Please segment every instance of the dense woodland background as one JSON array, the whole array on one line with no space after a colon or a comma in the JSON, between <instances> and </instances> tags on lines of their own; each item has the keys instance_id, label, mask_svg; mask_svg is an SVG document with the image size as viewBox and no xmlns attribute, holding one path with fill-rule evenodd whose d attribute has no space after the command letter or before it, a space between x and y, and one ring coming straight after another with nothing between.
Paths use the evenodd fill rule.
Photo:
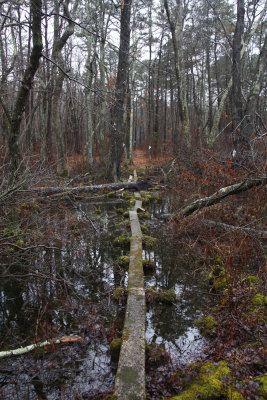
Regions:
<instances>
[{"instance_id":1,"label":"dense woodland background","mask_svg":"<svg viewBox=\"0 0 267 400\"><path fill-rule=\"evenodd\" d=\"M96 163L107 166L107 176L120 177L120 164L122 156L132 162L133 149L142 146L146 151L148 156L178 154L194 159L194 153L217 147L223 157L230 157L233 151L238 161L249 159L254 162L263 146L266 129L266 1L219 1L215 0L113 1L42 0L22 1L13 0L0 2L1 23L0 27L1 71L0 123L2 158L11 164L11 170L17 170L23 158L34 155L43 162L53 163L59 174L69 173L74 158L90 171Z\"/></svg>"}]
</instances>

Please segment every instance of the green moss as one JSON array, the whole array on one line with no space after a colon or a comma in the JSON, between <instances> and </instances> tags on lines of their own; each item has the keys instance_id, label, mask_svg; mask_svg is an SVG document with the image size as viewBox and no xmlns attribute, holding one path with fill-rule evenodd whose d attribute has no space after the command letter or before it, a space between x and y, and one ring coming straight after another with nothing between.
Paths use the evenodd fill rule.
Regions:
<instances>
[{"instance_id":1,"label":"green moss","mask_svg":"<svg viewBox=\"0 0 267 400\"><path fill-rule=\"evenodd\" d=\"M251 299L251 304L257 308L262 306L267 305L267 296L265 296L259 293L255 294Z\"/></svg>"},{"instance_id":2,"label":"green moss","mask_svg":"<svg viewBox=\"0 0 267 400\"><path fill-rule=\"evenodd\" d=\"M110 191L112 192L107 193L107 197L112 198L116 197L116 193L114 191Z\"/></svg>"},{"instance_id":3,"label":"green moss","mask_svg":"<svg viewBox=\"0 0 267 400\"><path fill-rule=\"evenodd\" d=\"M143 224L140 224L140 226L142 233L146 233L148 230L148 229L147 225Z\"/></svg>"},{"instance_id":4,"label":"green moss","mask_svg":"<svg viewBox=\"0 0 267 400\"><path fill-rule=\"evenodd\" d=\"M122 341L122 339L120 338L116 338L115 340L114 338L110 344L110 352L112 361L118 361L121 347Z\"/></svg>"},{"instance_id":5,"label":"green moss","mask_svg":"<svg viewBox=\"0 0 267 400\"><path fill-rule=\"evenodd\" d=\"M129 200L129 204L132 208L135 204L135 199L133 198L132 198Z\"/></svg>"},{"instance_id":6,"label":"green moss","mask_svg":"<svg viewBox=\"0 0 267 400\"><path fill-rule=\"evenodd\" d=\"M146 289L146 297L148 302L156 301L159 302L167 304L172 304L176 301L176 297L175 290L172 288L168 290L163 291L159 291L154 288L150 288Z\"/></svg>"},{"instance_id":7,"label":"green moss","mask_svg":"<svg viewBox=\"0 0 267 400\"><path fill-rule=\"evenodd\" d=\"M3 233L2 233L4 237L14 236L18 237L16 236L22 237L24 235L24 231L20 228L17 227L13 228L6 227L3 229Z\"/></svg>"},{"instance_id":8,"label":"green moss","mask_svg":"<svg viewBox=\"0 0 267 400\"><path fill-rule=\"evenodd\" d=\"M190 385L188 389L183 392L179 395L172 398L172 400L192 400L197 399L206 400L227 399L228 388L225 383L225 379L230 378L230 370L226 363L221 360L218 364L206 363L202 365L199 371L199 375L197 379L194 383Z\"/></svg>"},{"instance_id":9,"label":"green moss","mask_svg":"<svg viewBox=\"0 0 267 400\"><path fill-rule=\"evenodd\" d=\"M96 208L95 211L97 214L101 214L102 212L101 208Z\"/></svg>"},{"instance_id":10,"label":"green moss","mask_svg":"<svg viewBox=\"0 0 267 400\"><path fill-rule=\"evenodd\" d=\"M116 211L116 213L121 214L123 214L124 211L123 208L117 208Z\"/></svg>"},{"instance_id":11,"label":"green moss","mask_svg":"<svg viewBox=\"0 0 267 400\"><path fill-rule=\"evenodd\" d=\"M122 267L125 267L129 265L129 256L122 255L124 256L120 256L118 260L118 264Z\"/></svg>"},{"instance_id":12,"label":"green moss","mask_svg":"<svg viewBox=\"0 0 267 400\"><path fill-rule=\"evenodd\" d=\"M113 394L109 394L103 398L105 399L103 400L117 400L117 396Z\"/></svg>"},{"instance_id":13,"label":"green moss","mask_svg":"<svg viewBox=\"0 0 267 400\"><path fill-rule=\"evenodd\" d=\"M150 249L154 247L157 242L157 239L153 237L147 235L143 235L142 240L143 245L145 249Z\"/></svg>"},{"instance_id":14,"label":"green moss","mask_svg":"<svg viewBox=\"0 0 267 400\"><path fill-rule=\"evenodd\" d=\"M227 282L226 273L223 261L220 256L216 256L214 259L214 263L208 276L209 284L213 286L214 291L218 292L222 292L226 290L227 286Z\"/></svg>"},{"instance_id":15,"label":"green moss","mask_svg":"<svg viewBox=\"0 0 267 400\"><path fill-rule=\"evenodd\" d=\"M225 276L224 276L222 277L221 277L214 279L213 286L215 291L218 292L222 292L226 290L227 286L227 280Z\"/></svg>"},{"instance_id":16,"label":"green moss","mask_svg":"<svg viewBox=\"0 0 267 400\"><path fill-rule=\"evenodd\" d=\"M116 288L113 292L113 297L116 301L120 301L125 299L126 294L126 290L124 289L125 288L120 287Z\"/></svg>"},{"instance_id":17,"label":"green moss","mask_svg":"<svg viewBox=\"0 0 267 400\"><path fill-rule=\"evenodd\" d=\"M152 203L152 196L150 194L146 194L145 197L143 193L141 198L142 204L146 205L150 203L151 201Z\"/></svg>"},{"instance_id":18,"label":"green moss","mask_svg":"<svg viewBox=\"0 0 267 400\"><path fill-rule=\"evenodd\" d=\"M128 328L124 328L123 331L122 339L124 340L128 340L130 333L130 329Z\"/></svg>"},{"instance_id":19,"label":"green moss","mask_svg":"<svg viewBox=\"0 0 267 400\"><path fill-rule=\"evenodd\" d=\"M131 199L135 201L135 199L131 194L127 192L123 192L123 198L127 200L131 200Z\"/></svg>"},{"instance_id":20,"label":"green moss","mask_svg":"<svg viewBox=\"0 0 267 400\"><path fill-rule=\"evenodd\" d=\"M123 214L123 215L125 218L129 218L129 211L125 211Z\"/></svg>"},{"instance_id":21,"label":"green moss","mask_svg":"<svg viewBox=\"0 0 267 400\"><path fill-rule=\"evenodd\" d=\"M142 202L144 205L152 203L157 203L161 202L161 197L159 195L155 194L151 194L151 192L142 191L142 196L141 198Z\"/></svg>"},{"instance_id":22,"label":"green moss","mask_svg":"<svg viewBox=\"0 0 267 400\"><path fill-rule=\"evenodd\" d=\"M227 399L232 400L245 400L245 397L240 393L233 388L231 386L228 390L227 395Z\"/></svg>"},{"instance_id":23,"label":"green moss","mask_svg":"<svg viewBox=\"0 0 267 400\"><path fill-rule=\"evenodd\" d=\"M249 286L253 286L257 284L262 284L262 282L258 277L253 275L248 275L250 276L246 276L243 280L243 282L247 283Z\"/></svg>"},{"instance_id":24,"label":"green moss","mask_svg":"<svg viewBox=\"0 0 267 400\"><path fill-rule=\"evenodd\" d=\"M123 220L122 225L123 223L124 227L128 228L132 225L131 224L130 220Z\"/></svg>"},{"instance_id":25,"label":"green moss","mask_svg":"<svg viewBox=\"0 0 267 400\"><path fill-rule=\"evenodd\" d=\"M198 199L202 197L199 193L192 193L190 197L193 201L194 200Z\"/></svg>"},{"instance_id":26,"label":"green moss","mask_svg":"<svg viewBox=\"0 0 267 400\"><path fill-rule=\"evenodd\" d=\"M216 331L218 324L218 323L216 320L213 316L210 315L203 318L201 318L195 321L195 325L199 328L200 332L205 336L209 336L213 335Z\"/></svg>"},{"instance_id":27,"label":"green moss","mask_svg":"<svg viewBox=\"0 0 267 400\"><path fill-rule=\"evenodd\" d=\"M265 375L266 376L257 377L255 380L256 383L257 381L260 385L260 389L259 387L260 393L262 395L264 396L260 396L260 399L266 399L267 389L267 376Z\"/></svg>"},{"instance_id":28,"label":"green moss","mask_svg":"<svg viewBox=\"0 0 267 400\"><path fill-rule=\"evenodd\" d=\"M149 219L151 218L151 214L147 211L143 212L145 211L138 211L138 215L140 219Z\"/></svg>"},{"instance_id":29,"label":"green moss","mask_svg":"<svg viewBox=\"0 0 267 400\"><path fill-rule=\"evenodd\" d=\"M159 301L160 301L167 304L174 303L176 300L176 296L175 291L172 287L171 289L166 290L160 293L159 296Z\"/></svg>"},{"instance_id":30,"label":"green moss","mask_svg":"<svg viewBox=\"0 0 267 400\"><path fill-rule=\"evenodd\" d=\"M113 245L118 247L129 248L130 244L130 240L129 237L123 236L120 236L116 237L113 241Z\"/></svg>"}]
</instances>

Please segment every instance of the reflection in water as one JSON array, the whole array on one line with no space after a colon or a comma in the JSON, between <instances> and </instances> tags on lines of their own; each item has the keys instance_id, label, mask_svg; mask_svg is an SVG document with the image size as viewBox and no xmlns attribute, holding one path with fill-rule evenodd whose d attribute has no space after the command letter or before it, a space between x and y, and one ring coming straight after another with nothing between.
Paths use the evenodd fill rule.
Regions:
<instances>
[{"instance_id":1,"label":"reflection in water","mask_svg":"<svg viewBox=\"0 0 267 400\"><path fill-rule=\"evenodd\" d=\"M201 308L206 304L207 298L199 296L199 277L194 275L193 264L185 255L180 253L179 247L170 236L160 237L156 227L151 235L158 237L158 245L151 257L155 262L156 268L152 276L146 276L145 281L146 287L155 287L156 289L163 290L174 288L177 300L175 304L171 305L158 304L150 306L149 312L147 314L147 327L146 338L149 343L154 342L164 344L166 350L170 352L173 362L176 362L179 366L190 362L201 354L206 344L205 339L200 335L198 330L194 325L194 320L199 317L201 313Z\"/></svg>"},{"instance_id":2,"label":"reflection in water","mask_svg":"<svg viewBox=\"0 0 267 400\"><path fill-rule=\"evenodd\" d=\"M72 220L85 223L86 229L70 231L67 213L57 226L58 249L37 249L26 257L18 254L14 265L10 269L7 277L0 282L1 307L0 312L0 338L1 348L14 348L45 339L75 334L82 336L84 340L83 344L78 343L40 351L17 358L0 361L0 399L36 399L36 394L41 399L73 399L84 394L88 398L112 391L114 380L114 371L108 351L110 341L121 332L124 309L112 301L112 292L115 287L127 285L127 272L120 268L116 260L120 256L128 253L113 248L112 239L127 228L120 226L114 204L105 207L102 203L97 206L103 209L101 215L93 214L94 206L81 203L71 216ZM200 315L201 300L198 295L198 283L190 271L190 263L184 261L184 254L179 254L178 248L170 237L163 237L157 226L158 220L152 218L151 226L152 236L158 236L158 246L151 252L143 251L143 257L155 261L156 268L153 274L145 278L146 287L154 286L159 289L168 289L174 287L177 295L177 303L171 306L158 304L149 307L147 315L147 340L165 344L165 349L170 352L174 365L189 362L200 353L205 343L192 322ZM152 216L169 212L169 198L160 205L151 207ZM85 215L92 217L93 224L86 220Z\"/></svg>"}]
</instances>

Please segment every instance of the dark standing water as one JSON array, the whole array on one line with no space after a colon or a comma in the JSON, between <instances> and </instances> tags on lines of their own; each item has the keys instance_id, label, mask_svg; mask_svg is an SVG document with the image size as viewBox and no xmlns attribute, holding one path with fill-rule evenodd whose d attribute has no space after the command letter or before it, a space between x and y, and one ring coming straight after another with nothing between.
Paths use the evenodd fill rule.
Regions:
<instances>
[{"instance_id":1,"label":"dark standing water","mask_svg":"<svg viewBox=\"0 0 267 400\"><path fill-rule=\"evenodd\" d=\"M83 343L74 343L40 349L23 356L0 360L0 399L88 399L99 398L113 389L116 367L111 361L109 353L109 344L112 339L120 336L123 322L124 305L113 301L112 294L114 288L121 286L127 288L127 272L117 264L118 256L129 252L113 248L112 239L128 229L115 210L123 204L119 203L80 204L71 214L72 224L71 234L69 228L69 212L63 215L58 231L58 241L57 248L46 249L40 248L28 256L19 252L10 265L7 258L1 259L2 270L6 272L6 277L0 280L1 301L0 316L0 336L1 350L23 346L47 339L77 334L83 338ZM152 218L148 223L149 233L159 239L154 251L144 252L144 257L155 261L157 267L153 273L145 277L145 286L160 289L174 288L178 299L174 305L155 304L148 307L147 318L147 342L163 343L172 360L173 369L196 359L203 351L205 342L192 322L200 315L202 306L205 299L200 295L199 278L194 272L195 267L181 251L162 221L157 219L157 215L169 212L170 205L168 197L161 205L150 207ZM79 230L80 221L87 228Z\"/></svg>"}]
</instances>

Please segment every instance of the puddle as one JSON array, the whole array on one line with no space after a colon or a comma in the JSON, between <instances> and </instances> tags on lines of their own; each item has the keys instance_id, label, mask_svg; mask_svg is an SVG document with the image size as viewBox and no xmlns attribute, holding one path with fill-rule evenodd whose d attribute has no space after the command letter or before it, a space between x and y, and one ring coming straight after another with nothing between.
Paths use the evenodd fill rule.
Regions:
<instances>
[{"instance_id":1,"label":"puddle","mask_svg":"<svg viewBox=\"0 0 267 400\"><path fill-rule=\"evenodd\" d=\"M83 336L83 343L65 344L59 347L39 350L20 357L0 360L0 399L43 399L60 399L100 398L113 389L116 367L111 362L109 352L109 342L121 333L124 315L124 307L112 301L112 293L115 287L122 286L127 288L127 272L118 266L116 259L121 255L128 255L127 251L114 249L111 240L122 232L121 217L116 212L117 207L127 208L126 203L120 200L106 203L80 203L71 214L74 226L70 235L67 215L63 215L58 235L58 249L40 249L31 254L31 259L19 253L14 265L10 266L8 275L15 274L16 278L8 277L0 281L1 306L0 311L0 336L1 350L5 348L25 346L36 341L73 334ZM152 222L147 223L151 229L151 235L158 237L158 244L152 252L143 251L144 257L155 261L156 268L153 274L145 277L145 286L160 289L176 288L177 302L169 306L157 304L148 307L147 318L147 342L164 343L166 351L171 355L174 367L189 363L200 355L205 345L205 341L194 326L193 322L200 314L200 310L206 300L199 295L199 277L194 276L193 266L185 262L184 255L179 253L179 243L174 243L170 236L162 237L161 221L157 219L158 215L170 212L170 201L168 197L159 205L152 205L149 210L152 214ZM76 221L85 223L85 227L81 231L76 226ZM0 263L6 264L6 260L0 259Z\"/></svg>"}]
</instances>

